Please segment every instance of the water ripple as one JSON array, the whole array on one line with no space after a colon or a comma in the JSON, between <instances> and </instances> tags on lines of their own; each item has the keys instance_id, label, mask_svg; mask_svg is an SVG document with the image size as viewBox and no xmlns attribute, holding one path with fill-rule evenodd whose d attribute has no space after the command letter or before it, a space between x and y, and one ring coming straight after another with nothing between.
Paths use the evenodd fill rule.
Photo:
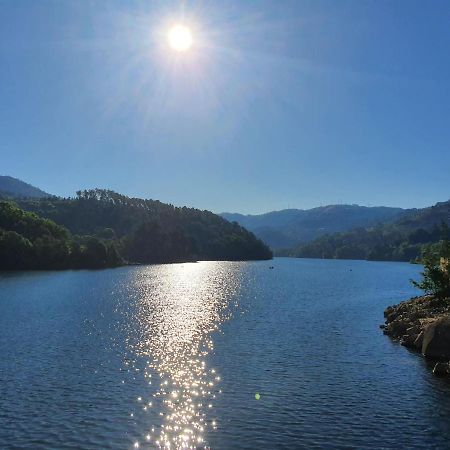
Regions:
<instances>
[{"instance_id":1,"label":"water ripple","mask_svg":"<svg viewBox=\"0 0 450 450\"><path fill-rule=\"evenodd\" d=\"M446 449L450 438L450 383L432 376L424 360L386 338L378 329L384 307L415 293L407 280L417 277L420 267L408 264L279 259L269 262L230 263L222 262L122 268L100 271L82 271L0 274L0 449L86 449L90 450L147 448L282 449L402 448L415 449Z\"/></svg>"},{"instance_id":2,"label":"water ripple","mask_svg":"<svg viewBox=\"0 0 450 450\"><path fill-rule=\"evenodd\" d=\"M220 377L214 368L207 366L206 357L214 348L211 333L218 330L219 324L230 316L230 300L239 288L238 265L203 262L202 263L162 266L138 272L133 281L134 288L138 293L135 316L134 327L130 334L129 345L137 356L148 358L144 373L145 377L150 380L153 374L157 373L159 386L152 395L162 407L160 415L165 418L158 429L148 430L145 436L145 442L152 441L158 446L170 448L198 448L206 445L204 437L206 428L217 428L216 421L210 419L216 397L220 392L218 385Z\"/></svg>"}]
</instances>

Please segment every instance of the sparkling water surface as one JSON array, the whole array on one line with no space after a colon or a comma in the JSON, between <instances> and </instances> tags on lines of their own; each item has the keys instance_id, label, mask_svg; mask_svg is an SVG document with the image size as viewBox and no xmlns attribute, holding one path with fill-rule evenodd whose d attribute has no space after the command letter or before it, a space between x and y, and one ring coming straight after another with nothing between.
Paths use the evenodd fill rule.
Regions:
<instances>
[{"instance_id":1,"label":"sparkling water surface","mask_svg":"<svg viewBox=\"0 0 450 450\"><path fill-rule=\"evenodd\" d=\"M0 273L0 449L85 449L182 448L245 449L450 448L450 384L432 376L426 361L385 337L379 329L385 307L416 294L408 279L418 277L421 267L403 263L309 260L280 258L265 262L209 262L133 267L94 271Z\"/></svg>"}]
</instances>

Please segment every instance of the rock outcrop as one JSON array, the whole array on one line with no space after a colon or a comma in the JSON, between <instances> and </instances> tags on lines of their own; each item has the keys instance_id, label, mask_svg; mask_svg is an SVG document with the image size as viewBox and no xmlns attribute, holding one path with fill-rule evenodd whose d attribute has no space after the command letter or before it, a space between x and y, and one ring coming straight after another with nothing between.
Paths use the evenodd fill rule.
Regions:
<instances>
[{"instance_id":1,"label":"rock outcrop","mask_svg":"<svg viewBox=\"0 0 450 450\"><path fill-rule=\"evenodd\" d=\"M437 376L446 376L450 375L450 363L448 362L437 362L434 367L433 370L433 374Z\"/></svg>"},{"instance_id":2,"label":"rock outcrop","mask_svg":"<svg viewBox=\"0 0 450 450\"><path fill-rule=\"evenodd\" d=\"M421 296L401 303L397 305L386 308L384 314L386 321L385 325L381 325L385 334L398 341L403 345L416 351L420 352L426 357L436 362L433 373L439 376L450 376L450 301L439 301L431 296Z\"/></svg>"},{"instance_id":3,"label":"rock outcrop","mask_svg":"<svg viewBox=\"0 0 450 450\"><path fill-rule=\"evenodd\" d=\"M450 317L444 317L434 321L426 326L423 332L422 353L425 356L436 359L446 359L450 360Z\"/></svg>"}]
</instances>

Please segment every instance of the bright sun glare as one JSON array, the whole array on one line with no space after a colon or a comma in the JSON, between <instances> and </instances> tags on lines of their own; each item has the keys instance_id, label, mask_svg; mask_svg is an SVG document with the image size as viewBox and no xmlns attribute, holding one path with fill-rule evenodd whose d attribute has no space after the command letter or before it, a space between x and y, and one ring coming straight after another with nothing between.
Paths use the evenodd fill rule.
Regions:
<instances>
[{"instance_id":1,"label":"bright sun glare","mask_svg":"<svg viewBox=\"0 0 450 450\"><path fill-rule=\"evenodd\" d=\"M176 51L180 52L184 52L190 49L193 43L193 39L192 34L189 28L185 26L181 25L175 25L169 30L168 37L168 41L171 48Z\"/></svg>"}]
</instances>

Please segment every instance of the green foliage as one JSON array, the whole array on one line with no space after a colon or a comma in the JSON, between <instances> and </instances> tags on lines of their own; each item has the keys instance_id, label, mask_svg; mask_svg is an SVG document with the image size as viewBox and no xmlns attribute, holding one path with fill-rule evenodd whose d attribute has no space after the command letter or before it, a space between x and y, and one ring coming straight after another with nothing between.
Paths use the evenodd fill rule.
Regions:
<instances>
[{"instance_id":1,"label":"green foliage","mask_svg":"<svg viewBox=\"0 0 450 450\"><path fill-rule=\"evenodd\" d=\"M20 269L27 268L29 260L33 257L33 244L28 239L13 231L8 231L0 230L0 268L3 269L15 268Z\"/></svg>"},{"instance_id":2,"label":"green foliage","mask_svg":"<svg viewBox=\"0 0 450 450\"><path fill-rule=\"evenodd\" d=\"M424 271L421 273L423 278L419 282L412 280L413 285L424 291L427 294L433 295L437 299L442 300L450 297L450 247L448 239L445 239L440 242L438 246L435 245L426 249L423 254L422 261L424 265Z\"/></svg>"},{"instance_id":3,"label":"green foliage","mask_svg":"<svg viewBox=\"0 0 450 450\"><path fill-rule=\"evenodd\" d=\"M450 202L445 202L403 218L395 222L368 228L358 228L350 231L326 235L306 244L284 253L290 256L316 258L358 259L394 261L420 261L423 250L431 245L435 244L448 234L447 222L450 216Z\"/></svg>"},{"instance_id":4,"label":"green foliage","mask_svg":"<svg viewBox=\"0 0 450 450\"><path fill-rule=\"evenodd\" d=\"M36 269L90 268L117 266L122 263L122 259L112 243L106 244L96 238L90 238L84 243L75 242L67 230L48 219L44 219L33 213L24 211L12 203L0 201L0 269L5 270Z\"/></svg>"},{"instance_id":5,"label":"green foliage","mask_svg":"<svg viewBox=\"0 0 450 450\"><path fill-rule=\"evenodd\" d=\"M131 198L106 190L95 189L77 192L77 197L73 199L52 198L35 200L33 199L17 200L18 205L26 211L16 208L11 219L5 209L5 217L3 226L0 217L0 228L15 231L31 241L34 250L45 267L84 267L93 268L118 265L123 260L133 263L162 263L198 260L231 260L270 259L272 255L271 250L251 233L236 223L232 223L210 212L185 207L179 208L156 201ZM22 217L37 219L31 230L22 228Z\"/></svg>"}]
</instances>

